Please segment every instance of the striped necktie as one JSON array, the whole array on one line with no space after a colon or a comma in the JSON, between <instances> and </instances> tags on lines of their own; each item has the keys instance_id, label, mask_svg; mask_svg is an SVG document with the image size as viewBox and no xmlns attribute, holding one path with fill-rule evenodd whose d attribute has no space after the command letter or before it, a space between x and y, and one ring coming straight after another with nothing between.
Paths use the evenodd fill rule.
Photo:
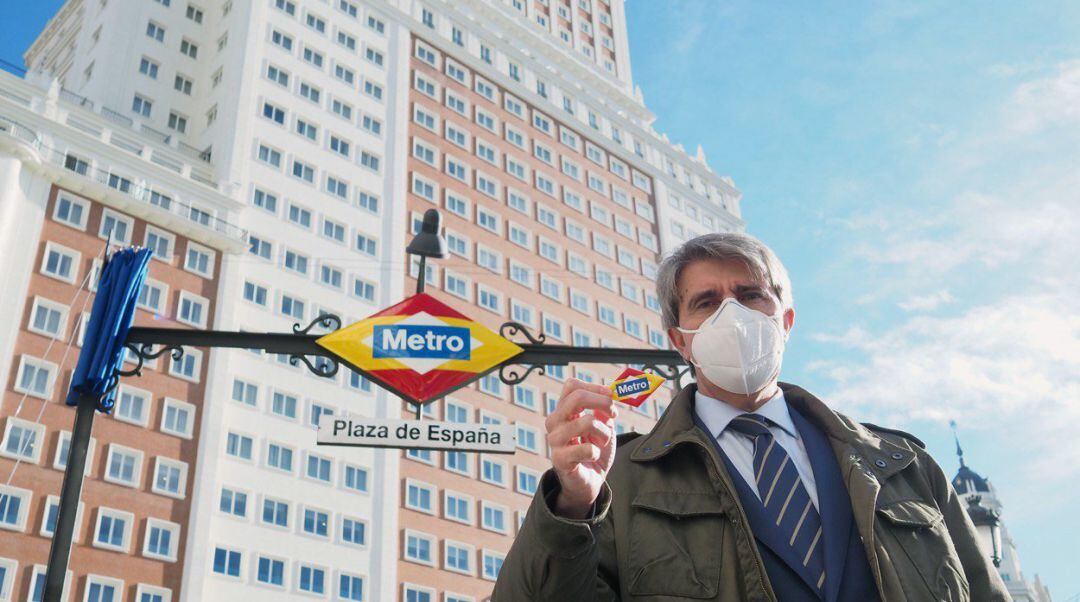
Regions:
<instances>
[{"instance_id":1,"label":"striped necktie","mask_svg":"<svg viewBox=\"0 0 1080 602\"><path fill-rule=\"evenodd\" d=\"M751 414L743 414L731 420L727 428L752 438L754 443L754 456L753 465L757 489L767 516L772 519L794 552L792 556L802 563L802 567L793 567L810 575L817 576L816 585L819 595L823 592L825 574L821 519L818 511L814 506L790 457L769 430L768 425L772 423L766 418Z\"/></svg>"}]
</instances>

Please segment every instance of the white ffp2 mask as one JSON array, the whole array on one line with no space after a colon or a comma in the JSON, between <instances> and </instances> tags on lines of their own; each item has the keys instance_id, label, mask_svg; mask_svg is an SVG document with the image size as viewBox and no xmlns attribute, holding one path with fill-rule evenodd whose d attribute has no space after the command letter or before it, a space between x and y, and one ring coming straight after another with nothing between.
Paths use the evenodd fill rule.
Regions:
<instances>
[{"instance_id":1,"label":"white ffp2 mask","mask_svg":"<svg viewBox=\"0 0 1080 602\"><path fill-rule=\"evenodd\" d=\"M694 334L689 361L713 384L733 393L746 395L758 392L779 375L786 338L782 322L783 313L771 316L745 306L732 298L728 298L696 329L677 328L683 334Z\"/></svg>"}]
</instances>

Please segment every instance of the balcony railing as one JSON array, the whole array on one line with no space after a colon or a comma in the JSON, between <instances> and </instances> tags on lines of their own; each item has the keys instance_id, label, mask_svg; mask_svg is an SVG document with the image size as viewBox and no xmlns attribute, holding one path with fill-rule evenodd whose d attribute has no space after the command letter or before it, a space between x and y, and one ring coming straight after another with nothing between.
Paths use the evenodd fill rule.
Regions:
<instances>
[{"instance_id":1,"label":"balcony railing","mask_svg":"<svg viewBox=\"0 0 1080 602\"><path fill-rule=\"evenodd\" d=\"M234 240L246 240L247 232L238 226L216 216L208 210L175 198L171 195L144 182L135 180L125 175L123 170L116 170L106 166L93 165L71 153L46 146L35 130L0 116L0 134L15 138L34 149L44 161L90 179L138 201L154 206L158 209L181 217Z\"/></svg>"}]
</instances>

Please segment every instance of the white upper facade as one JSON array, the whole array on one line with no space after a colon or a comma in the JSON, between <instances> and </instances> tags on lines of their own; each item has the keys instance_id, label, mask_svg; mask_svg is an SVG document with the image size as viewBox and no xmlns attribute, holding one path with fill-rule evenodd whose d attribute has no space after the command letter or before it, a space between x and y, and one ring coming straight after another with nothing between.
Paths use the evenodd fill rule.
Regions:
<instances>
[{"instance_id":1,"label":"white upper facade","mask_svg":"<svg viewBox=\"0 0 1080 602\"><path fill-rule=\"evenodd\" d=\"M403 249L404 215L394 216L388 201L403 194L394 159L396 111L394 61L404 34L378 12L319 3L269 0L195 3L181 0L68 1L27 55L31 69L57 77L68 91L88 98L115 120L128 121L175 146L208 158L209 176L219 189L243 205L237 220L248 235L249 252L223 260L215 329L284 332L305 326L323 312L339 315L347 325L401 298L404 265L394 265L391 249ZM214 350L211 359L200 459L188 532L184 598L233 600L259 587L261 599L292 599L304 594L336 595L362 587L367 599L387 599L394 590L397 472L393 451L315 447L315 425L320 415L350 412L371 416L395 415L399 404L343 367L333 378L318 377L286 358L233 350Z\"/></svg>"}]
</instances>

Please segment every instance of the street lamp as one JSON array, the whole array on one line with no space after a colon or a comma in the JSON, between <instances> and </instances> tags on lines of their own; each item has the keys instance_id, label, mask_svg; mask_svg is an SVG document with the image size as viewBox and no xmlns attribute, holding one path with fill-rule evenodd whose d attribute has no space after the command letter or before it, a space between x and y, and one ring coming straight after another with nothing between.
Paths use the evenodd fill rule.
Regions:
<instances>
[{"instance_id":1,"label":"street lamp","mask_svg":"<svg viewBox=\"0 0 1080 602\"><path fill-rule=\"evenodd\" d=\"M968 507L967 511L975 527L985 527L989 530L992 548L991 553L991 558L995 567L999 567L1002 559L1002 548L1000 522L1000 511L981 505L981 496L973 495L968 498Z\"/></svg>"},{"instance_id":2,"label":"street lamp","mask_svg":"<svg viewBox=\"0 0 1080 602\"><path fill-rule=\"evenodd\" d=\"M412 240L406 248L406 252L411 255L416 255L420 257L418 279L416 293L423 293L426 278L426 259L430 257L438 259L445 257L446 253L446 242L440 234L441 226L441 214L435 209L427 209L424 214L420 231Z\"/></svg>"}]
</instances>

